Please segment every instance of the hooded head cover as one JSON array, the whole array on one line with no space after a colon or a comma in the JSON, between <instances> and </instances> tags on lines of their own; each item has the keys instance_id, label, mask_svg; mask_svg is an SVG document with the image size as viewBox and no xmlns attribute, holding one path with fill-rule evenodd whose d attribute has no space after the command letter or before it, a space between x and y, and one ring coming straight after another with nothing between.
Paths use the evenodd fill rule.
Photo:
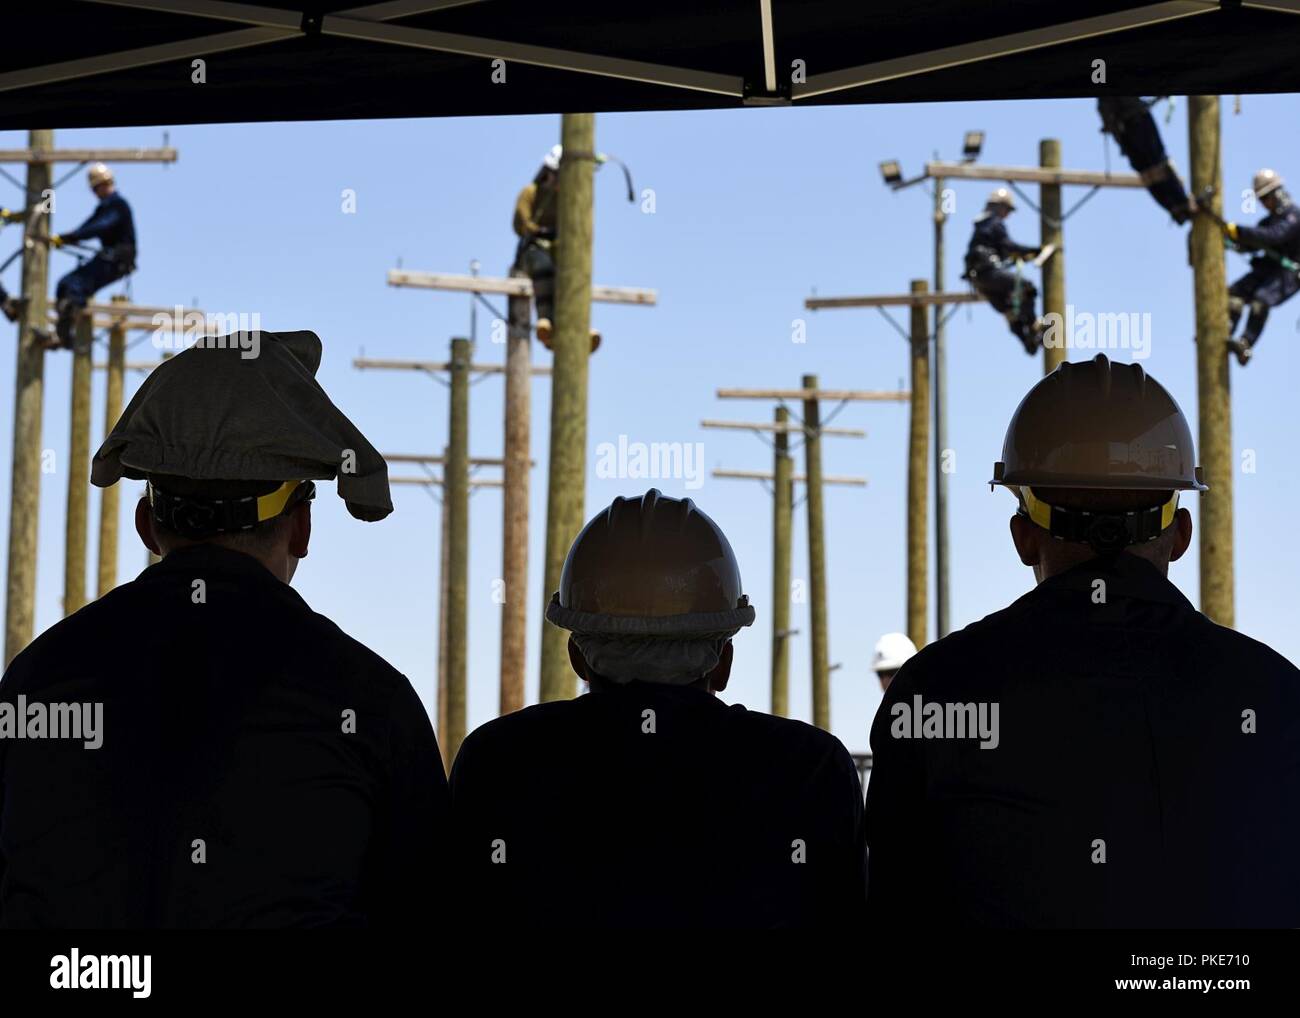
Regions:
<instances>
[{"instance_id":1,"label":"hooded head cover","mask_svg":"<svg viewBox=\"0 0 1300 1018\"><path fill-rule=\"evenodd\" d=\"M322 352L321 340L313 331L240 333L205 339L158 366L144 382L93 459L91 481L104 488L124 477L132 479L166 476L203 480L276 482L337 479L337 490L353 517L367 521L383 520L392 510L386 465L382 457L332 402L315 378Z\"/></svg>"}]
</instances>

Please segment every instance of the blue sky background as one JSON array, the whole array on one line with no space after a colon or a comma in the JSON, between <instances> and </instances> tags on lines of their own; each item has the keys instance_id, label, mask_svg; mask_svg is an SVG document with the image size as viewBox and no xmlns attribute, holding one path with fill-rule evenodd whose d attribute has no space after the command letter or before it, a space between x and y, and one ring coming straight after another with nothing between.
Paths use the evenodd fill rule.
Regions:
<instances>
[{"instance_id":1,"label":"blue sky background","mask_svg":"<svg viewBox=\"0 0 1300 1018\"><path fill-rule=\"evenodd\" d=\"M934 155L957 159L966 128L985 129L984 163L1034 165L1040 137L1061 138L1066 167L1103 169L1106 152L1092 100L604 115L597 119L597 147L629 162L638 188L655 190L655 213L628 204L615 167L597 176L595 282L657 288L657 308L596 305L593 318L607 338L591 365L587 514L653 483L672 495L689 494L724 527L737 551L759 621L737 637L734 676L725 698L767 709L772 500L755 481L615 480L595 476L595 449L604 441L704 443L704 468L770 469L770 449L752 434L701 430L700 419L770 420L771 404L716 400L717 387L797 387L803 373L817 373L827 388L898 388L909 377L906 344L874 310L803 312L806 295L899 292L931 272L930 198L919 188L893 194L881 184L876 163L897 156L909 174ZM210 312L258 312L266 330L315 329L325 342L321 383L382 452L438 452L446 439L446 389L423 375L355 371L354 356L445 359L449 338L468 330L468 297L386 287L389 267L461 272L477 257L485 274L503 275L514 251L510 220L514 197L559 134L558 116L512 118L171 127L178 164L118 166L120 190L135 206L141 261L131 285L139 304L192 303ZM833 729L852 750L864 750L880 693L868 662L878 635L904 626L905 404L849 405L835 423L867 428L867 440L827 439L825 471L869 476L867 489L827 489L830 649ZM394 488L395 514L379 525L353 521L327 484L316 504L314 545L294 584L310 603L406 672L432 711L435 689L439 506L422 488ZM1032 586L1006 535L1011 498L986 486L1011 410L1041 372L990 309L961 308L949 325L952 619L957 628L1007 604ZM1233 369L1237 627L1300 661L1293 586L1300 554L1283 535L1285 514L1300 496L1295 436L1298 302L1276 311L1250 369ZM1192 289L1184 236L1143 191L1104 190L1066 224L1067 300L1083 311L1151 312L1152 350L1144 365L1196 417ZM470 573L470 727L492 718L497 702L501 494L485 489L472 498ZM1261 164L1300 175L1300 136L1275 128L1295 118L1295 96L1246 96L1239 116L1224 98L1224 173L1228 195L1239 194ZM550 383L534 386L528 699L536 699ZM65 474L45 475L41 496L37 630L61 617ZM501 455L501 378L488 377L471 390L471 454ZM48 357L43 444L66 458L69 357ZM956 182L946 278L956 287L970 224L991 184ZM810 717L806 604L793 607L791 713ZM148 146L162 143L163 128L57 132L61 146ZM55 229L77 225L93 204L81 174L61 188ZM136 574L146 559L129 523L138 485L130 485L122 507L121 578ZM1177 165L1186 171L1186 102L1180 99L1163 134ZM1195 604L1198 590L1196 545L1170 576ZM12 414L0 415L0 484L9 485ZM806 580L806 515L797 511L794 577ZM1037 242L1038 218L1026 208L1009 221L1016 238ZM501 361L481 313L476 360ZM102 376L96 375L93 447L102 437ZM13 392L13 355L0 358L0 392ZM792 320L807 319L807 343L791 343ZM357 192L356 214L340 211L345 188ZM4 255L19 243L13 228L0 235ZM3 204L18 205L21 194L3 181ZM1240 472L1242 451L1255 453L1256 472ZM55 254L52 275L69 270L73 259ZM1228 255L1230 277L1246 270L1243 257ZM0 147L23 147L25 136L7 132ZM1008 647L1008 668L1034 668ZM153 358L147 339L130 356ZM1112 145L1110 167L1128 170ZM17 288L16 261L3 280ZM1086 192L1068 188L1067 206Z\"/></svg>"}]
</instances>

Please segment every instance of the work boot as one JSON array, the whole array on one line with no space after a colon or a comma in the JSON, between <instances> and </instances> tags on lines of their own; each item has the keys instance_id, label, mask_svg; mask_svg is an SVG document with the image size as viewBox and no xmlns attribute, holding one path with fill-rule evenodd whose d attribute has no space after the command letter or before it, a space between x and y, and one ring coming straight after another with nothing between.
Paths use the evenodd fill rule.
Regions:
<instances>
[{"instance_id":1,"label":"work boot","mask_svg":"<svg viewBox=\"0 0 1300 1018\"><path fill-rule=\"evenodd\" d=\"M1252 356L1252 344L1248 341L1244 339L1231 339L1227 343L1230 352L1235 354L1240 366L1246 366L1249 362Z\"/></svg>"},{"instance_id":2,"label":"work boot","mask_svg":"<svg viewBox=\"0 0 1300 1018\"><path fill-rule=\"evenodd\" d=\"M9 294L0 304L0 309L8 320L12 322L18 321L21 316L26 303L25 298L15 297Z\"/></svg>"},{"instance_id":3,"label":"work boot","mask_svg":"<svg viewBox=\"0 0 1300 1018\"><path fill-rule=\"evenodd\" d=\"M32 332L34 339L35 345L47 350L57 350L64 346L57 337L44 328L34 328Z\"/></svg>"},{"instance_id":4,"label":"work boot","mask_svg":"<svg viewBox=\"0 0 1300 1018\"><path fill-rule=\"evenodd\" d=\"M1042 338L1047 324L1040 318L1035 320L1033 324L1026 329L1017 332L1027 354L1033 356L1042 348L1043 344Z\"/></svg>"},{"instance_id":5,"label":"work boot","mask_svg":"<svg viewBox=\"0 0 1300 1018\"><path fill-rule=\"evenodd\" d=\"M59 341L57 345L69 348L73 347L74 339L73 331L76 315L80 308L69 299L65 298L58 301L57 306L58 315L55 330Z\"/></svg>"},{"instance_id":6,"label":"work boot","mask_svg":"<svg viewBox=\"0 0 1300 1018\"><path fill-rule=\"evenodd\" d=\"M549 318L539 318L536 325L536 331L539 341L549 350L553 349L551 341L552 333L552 324ZM600 345L602 338L598 330L591 329L591 351L593 354Z\"/></svg>"}]
</instances>

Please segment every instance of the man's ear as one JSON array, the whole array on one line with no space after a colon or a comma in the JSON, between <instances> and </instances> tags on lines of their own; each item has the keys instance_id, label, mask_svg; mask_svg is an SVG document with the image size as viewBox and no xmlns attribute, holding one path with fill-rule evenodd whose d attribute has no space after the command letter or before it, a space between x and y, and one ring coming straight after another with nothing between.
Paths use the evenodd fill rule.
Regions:
<instances>
[{"instance_id":1,"label":"man's ear","mask_svg":"<svg viewBox=\"0 0 1300 1018\"><path fill-rule=\"evenodd\" d=\"M729 639L725 642L718 664L707 674L708 687L711 692L721 692L726 689L728 683L733 661L733 642Z\"/></svg>"},{"instance_id":2,"label":"man's ear","mask_svg":"<svg viewBox=\"0 0 1300 1018\"><path fill-rule=\"evenodd\" d=\"M1018 514L1011 516L1009 523L1011 534L1018 556L1023 565L1033 568L1039 564L1041 555L1040 543L1042 530L1029 520Z\"/></svg>"},{"instance_id":3,"label":"man's ear","mask_svg":"<svg viewBox=\"0 0 1300 1018\"><path fill-rule=\"evenodd\" d=\"M1174 525L1176 531L1169 561L1178 561L1189 548L1193 534L1193 522L1189 511L1185 508L1179 508L1176 513Z\"/></svg>"},{"instance_id":4,"label":"man's ear","mask_svg":"<svg viewBox=\"0 0 1300 1018\"><path fill-rule=\"evenodd\" d=\"M301 559L307 557L311 533L311 523L310 502L304 502L295 507L290 517L291 523L291 530L288 551L294 558Z\"/></svg>"},{"instance_id":5,"label":"man's ear","mask_svg":"<svg viewBox=\"0 0 1300 1018\"><path fill-rule=\"evenodd\" d=\"M135 526L138 535L145 546L156 555L162 555L154 531L152 513L146 496L142 496L137 503L135 514Z\"/></svg>"},{"instance_id":6,"label":"man's ear","mask_svg":"<svg viewBox=\"0 0 1300 1018\"><path fill-rule=\"evenodd\" d=\"M570 663L572 668L577 676L584 681L590 682L587 672L587 664L580 651L573 637L570 636L567 644Z\"/></svg>"}]
</instances>

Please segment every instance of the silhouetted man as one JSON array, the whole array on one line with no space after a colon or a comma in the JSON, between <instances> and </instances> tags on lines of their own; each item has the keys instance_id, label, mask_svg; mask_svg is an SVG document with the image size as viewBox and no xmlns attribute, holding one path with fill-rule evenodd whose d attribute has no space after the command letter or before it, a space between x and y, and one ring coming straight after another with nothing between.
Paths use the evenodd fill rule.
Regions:
<instances>
[{"instance_id":1,"label":"silhouetted man","mask_svg":"<svg viewBox=\"0 0 1300 1018\"><path fill-rule=\"evenodd\" d=\"M892 681L872 728L873 772L869 787L870 911L880 928L961 926L1104 927L1300 926L1300 672L1271 649L1201 615L1165 576L1192 541L1192 517L1177 504L1180 490L1204 490L1187 421L1169 393L1137 365L1112 364L1101 354L1091 362L1065 363L1031 389L1014 414L993 480L1018 496L1010 532L1020 561L1033 569L1038 586L1013 604L921 650Z\"/></svg>"},{"instance_id":2,"label":"silhouetted man","mask_svg":"<svg viewBox=\"0 0 1300 1018\"><path fill-rule=\"evenodd\" d=\"M468 735L453 766L451 786L466 913L502 929L529 926L696 928L811 926L853 923L863 914L864 870L861 788L852 759L836 738L814 727L720 702L733 663L731 637L754 620L727 537L691 501L666 498L653 488L640 498L618 498L587 525L572 546L546 617L570 633L569 660L592 691L574 700L547 702L492 721Z\"/></svg>"},{"instance_id":3,"label":"silhouetted man","mask_svg":"<svg viewBox=\"0 0 1300 1018\"><path fill-rule=\"evenodd\" d=\"M407 928L428 924L437 886L447 878L439 850L447 834L447 788L436 740L420 701L404 676L307 605L289 584L310 543L313 480L338 478L338 491L354 518L377 521L391 512L385 462L314 381L322 346L314 333L241 333L207 340L165 362L149 376L94 459L92 481L104 487L124 476L148 481L134 519L141 539L162 561L50 628L14 659L0 686L0 749L0 926L84 928L356 926Z\"/></svg>"}]
</instances>

